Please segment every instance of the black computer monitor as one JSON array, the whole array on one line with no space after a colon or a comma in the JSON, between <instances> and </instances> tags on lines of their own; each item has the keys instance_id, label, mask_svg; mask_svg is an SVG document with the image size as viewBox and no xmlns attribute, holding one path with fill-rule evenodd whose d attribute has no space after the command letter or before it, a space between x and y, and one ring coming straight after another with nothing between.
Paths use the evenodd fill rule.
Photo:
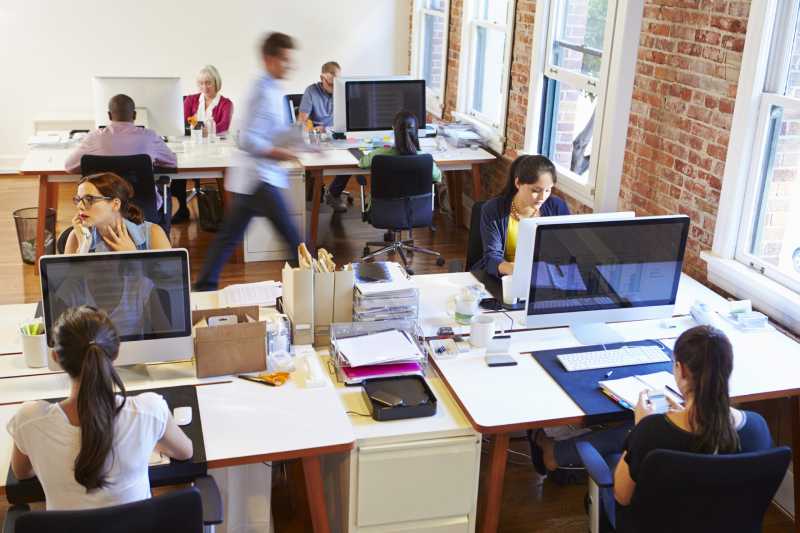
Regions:
<instances>
[{"instance_id":1,"label":"black computer monitor","mask_svg":"<svg viewBox=\"0 0 800 533\"><path fill-rule=\"evenodd\" d=\"M348 81L345 86L346 100L346 121L347 131L379 131L392 129L395 115L402 110L407 110L415 114L419 128L424 128L426 123L425 80L382 80L380 81Z\"/></svg>"}]
</instances>

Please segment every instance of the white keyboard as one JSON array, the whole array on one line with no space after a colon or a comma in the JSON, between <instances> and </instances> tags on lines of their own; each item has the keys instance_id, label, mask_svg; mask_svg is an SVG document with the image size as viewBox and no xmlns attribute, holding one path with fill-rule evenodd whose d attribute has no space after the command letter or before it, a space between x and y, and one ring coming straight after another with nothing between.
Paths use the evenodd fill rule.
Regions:
<instances>
[{"instance_id":1,"label":"white keyboard","mask_svg":"<svg viewBox=\"0 0 800 533\"><path fill-rule=\"evenodd\" d=\"M624 366L665 362L672 361L669 357L659 346L653 345L643 346L624 346L620 348L604 350L596 350L558 355L557 358L568 372Z\"/></svg>"}]
</instances>

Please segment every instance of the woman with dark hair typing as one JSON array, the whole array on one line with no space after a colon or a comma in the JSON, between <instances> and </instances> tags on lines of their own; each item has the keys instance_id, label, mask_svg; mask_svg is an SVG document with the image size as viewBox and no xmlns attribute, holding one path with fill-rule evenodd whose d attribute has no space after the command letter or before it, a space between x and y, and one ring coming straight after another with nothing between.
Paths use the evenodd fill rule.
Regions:
<instances>
[{"instance_id":1,"label":"woman with dark hair typing","mask_svg":"<svg viewBox=\"0 0 800 533\"><path fill-rule=\"evenodd\" d=\"M569 209L562 199L551 195L556 182L556 169L552 162L544 156L536 155L523 155L514 160L510 168L507 185L501 195L487 201L482 207L480 228L483 245L483 256L474 268L483 269L493 276L500 277L513 274L519 220L542 216L570 215Z\"/></svg>"},{"instance_id":2,"label":"woman with dark hair typing","mask_svg":"<svg viewBox=\"0 0 800 533\"><path fill-rule=\"evenodd\" d=\"M421 153L420 144L418 138L418 124L416 116L412 113L408 111L399 111L394 119L393 126L395 142L393 147L387 146L375 149L364 155L359 162L358 167L367 169L371 167L372 158L377 155L388 155L392 156L405 155L414 155ZM434 162L432 179L434 183L439 183L442 179L442 172Z\"/></svg>"},{"instance_id":3,"label":"woman with dark hair typing","mask_svg":"<svg viewBox=\"0 0 800 533\"><path fill-rule=\"evenodd\" d=\"M73 510L111 506L150 498L148 470L149 458L154 449L178 460L190 459L193 454L192 442L175 423L163 398L153 392L125 398L125 386L113 366L119 350L119 337L111 321L103 312L86 306L67 310L58 320L53 330L54 348L53 355L72 380L69 398L57 403L38 401L25 403L7 425L14 442L11 465L14 474L19 480L37 476L44 490L47 510Z\"/></svg>"}]
</instances>

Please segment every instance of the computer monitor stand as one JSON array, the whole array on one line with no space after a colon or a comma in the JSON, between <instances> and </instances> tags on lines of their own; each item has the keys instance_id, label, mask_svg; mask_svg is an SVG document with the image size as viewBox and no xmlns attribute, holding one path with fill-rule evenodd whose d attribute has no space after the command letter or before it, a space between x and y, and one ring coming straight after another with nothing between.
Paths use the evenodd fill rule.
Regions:
<instances>
[{"instance_id":1,"label":"computer monitor stand","mask_svg":"<svg viewBox=\"0 0 800 533\"><path fill-rule=\"evenodd\" d=\"M584 346L618 343L626 341L619 333L604 322L592 322L594 323L570 324L570 330L574 337Z\"/></svg>"},{"instance_id":2,"label":"computer monitor stand","mask_svg":"<svg viewBox=\"0 0 800 533\"><path fill-rule=\"evenodd\" d=\"M148 365L141 363L126 365L115 367L118 373L123 381L127 386L133 383L138 382L147 381L151 379L151 376L148 369Z\"/></svg>"}]
</instances>

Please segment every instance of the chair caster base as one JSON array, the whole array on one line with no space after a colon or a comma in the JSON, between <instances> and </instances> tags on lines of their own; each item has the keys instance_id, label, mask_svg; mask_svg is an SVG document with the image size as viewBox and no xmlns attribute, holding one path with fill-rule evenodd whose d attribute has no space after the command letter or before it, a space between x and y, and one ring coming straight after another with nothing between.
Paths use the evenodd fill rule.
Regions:
<instances>
[{"instance_id":1,"label":"chair caster base","mask_svg":"<svg viewBox=\"0 0 800 533\"><path fill-rule=\"evenodd\" d=\"M445 259L442 257L438 257L436 260L436 265L440 267L445 265Z\"/></svg>"}]
</instances>

